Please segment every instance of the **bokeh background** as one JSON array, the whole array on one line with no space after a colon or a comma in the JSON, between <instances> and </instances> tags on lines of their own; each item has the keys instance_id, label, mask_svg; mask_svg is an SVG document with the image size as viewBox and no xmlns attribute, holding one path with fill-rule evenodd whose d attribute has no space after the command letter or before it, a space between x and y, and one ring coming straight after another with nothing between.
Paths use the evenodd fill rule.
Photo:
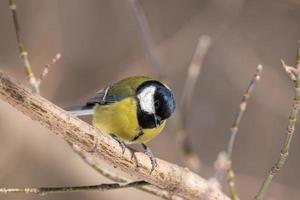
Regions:
<instances>
[{"instance_id":1,"label":"bokeh background","mask_svg":"<svg viewBox=\"0 0 300 200\"><path fill-rule=\"evenodd\" d=\"M229 138L228 131L233 121L243 93L258 64L263 64L264 68L262 78L255 89L239 131L233 153L233 164L237 177L236 184L242 199L253 199L264 177L277 158L283 141L293 94L293 85L281 67L280 62L281 57L292 66L295 62L297 42L300 38L300 0L262 0L258 1L234 0L139 0L149 23L151 33L163 67L166 71L169 84L179 101L181 96L188 67L196 47L199 36L206 34L212 38L212 44L204 61L203 69L196 86L188 119L187 129L190 143L201 160L203 168L201 175L208 178L213 174L213 164L219 152L225 148ZM155 72L147 56L145 48L132 12L126 0L27 0L17 2L22 35L29 52L32 65L36 74L40 74L45 64L50 62L56 53L62 53L62 59L53 67L41 87L41 95L63 108L84 102L99 89L124 77L141 74L155 76ZM89 168L72 151L64 141L17 111L6 103L0 100L0 187L80 185L95 184L108 181ZM26 78L18 55L14 29L7 1L0 0L0 68L27 86ZM300 159L299 155L300 145L299 124L297 124L295 135L287 162L283 169L272 184L267 199L300 199L300 194ZM43 196L9 195L0 195L0 199L125 199L158 199L157 197L132 189L124 189L119 191L78 193ZM165 131L149 144L157 157L179 164L184 165L178 143L170 123Z\"/></svg>"}]
</instances>

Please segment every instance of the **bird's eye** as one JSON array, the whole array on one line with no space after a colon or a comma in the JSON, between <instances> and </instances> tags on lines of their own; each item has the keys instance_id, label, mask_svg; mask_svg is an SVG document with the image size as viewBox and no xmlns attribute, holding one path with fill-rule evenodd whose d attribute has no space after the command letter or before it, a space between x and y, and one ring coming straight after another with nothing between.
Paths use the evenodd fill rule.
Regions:
<instances>
[{"instance_id":1,"label":"bird's eye","mask_svg":"<svg viewBox=\"0 0 300 200\"><path fill-rule=\"evenodd\" d=\"M155 108L158 108L160 105L160 101L158 100L157 99L154 103Z\"/></svg>"}]
</instances>

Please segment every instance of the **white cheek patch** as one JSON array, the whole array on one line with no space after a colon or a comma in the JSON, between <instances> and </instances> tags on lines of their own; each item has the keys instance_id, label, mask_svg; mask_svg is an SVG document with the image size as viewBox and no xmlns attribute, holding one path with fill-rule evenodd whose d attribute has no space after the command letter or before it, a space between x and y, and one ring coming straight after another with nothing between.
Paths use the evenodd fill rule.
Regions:
<instances>
[{"instance_id":1,"label":"white cheek patch","mask_svg":"<svg viewBox=\"0 0 300 200\"><path fill-rule=\"evenodd\" d=\"M141 109L149 114L155 114L154 98L154 94L156 89L156 87L152 86L150 86L143 89L141 93L137 95L137 97L139 100L140 105Z\"/></svg>"}]
</instances>

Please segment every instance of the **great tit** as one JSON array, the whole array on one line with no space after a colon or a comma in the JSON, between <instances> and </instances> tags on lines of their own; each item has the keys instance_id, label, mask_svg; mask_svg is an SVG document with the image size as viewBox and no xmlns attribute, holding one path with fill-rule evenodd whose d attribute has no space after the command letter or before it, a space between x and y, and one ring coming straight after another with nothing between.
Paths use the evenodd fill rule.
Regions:
<instances>
[{"instance_id":1,"label":"great tit","mask_svg":"<svg viewBox=\"0 0 300 200\"><path fill-rule=\"evenodd\" d=\"M116 140L118 141L124 153L126 147L125 144L130 144L135 143L142 144L145 152L151 160L152 168L152 172L157 165L156 160L151 151L145 144L151 140L162 131L166 123L166 119L168 119L175 110L175 99L170 89L165 84L151 78L143 76L137 76L133 77L129 77L109 86L102 90L98 91L94 97L90 98L84 106L78 106L68 110L73 114L77 116L88 115L93 115L93 125L104 133L109 134Z\"/></svg>"}]
</instances>

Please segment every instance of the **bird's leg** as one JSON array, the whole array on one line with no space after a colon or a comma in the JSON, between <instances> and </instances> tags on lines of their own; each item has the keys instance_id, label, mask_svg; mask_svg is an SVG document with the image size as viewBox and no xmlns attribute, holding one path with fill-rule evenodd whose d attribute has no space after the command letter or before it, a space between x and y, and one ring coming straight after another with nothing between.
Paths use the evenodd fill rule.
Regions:
<instances>
[{"instance_id":1,"label":"bird's leg","mask_svg":"<svg viewBox=\"0 0 300 200\"><path fill-rule=\"evenodd\" d=\"M122 154L124 154L125 153L126 145L124 142L125 141L120 140L116 135L112 134L110 134L112 138L118 142L122 150Z\"/></svg>"},{"instance_id":2,"label":"bird's leg","mask_svg":"<svg viewBox=\"0 0 300 200\"><path fill-rule=\"evenodd\" d=\"M142 145L144 149L144 153L148 156L151 162L152 168L150 174L152 173L157 166L158 165L153 153L152 152L149 147L147 147L144 143L140 144Z\"/></svg>"},{"instance_id":3,"label":"bird's leg","mask_svg":"<svg viewBox=\"0 0 300 200\"><path fill-rule=\"evenodd\" d=\"M136 164L136 167L140 166L138 164L138 160L135 154L136 152L136 150L131 148L129 148L129 149L131 153L131 160L134 160Z\"/></svg>"}]
</instances>

